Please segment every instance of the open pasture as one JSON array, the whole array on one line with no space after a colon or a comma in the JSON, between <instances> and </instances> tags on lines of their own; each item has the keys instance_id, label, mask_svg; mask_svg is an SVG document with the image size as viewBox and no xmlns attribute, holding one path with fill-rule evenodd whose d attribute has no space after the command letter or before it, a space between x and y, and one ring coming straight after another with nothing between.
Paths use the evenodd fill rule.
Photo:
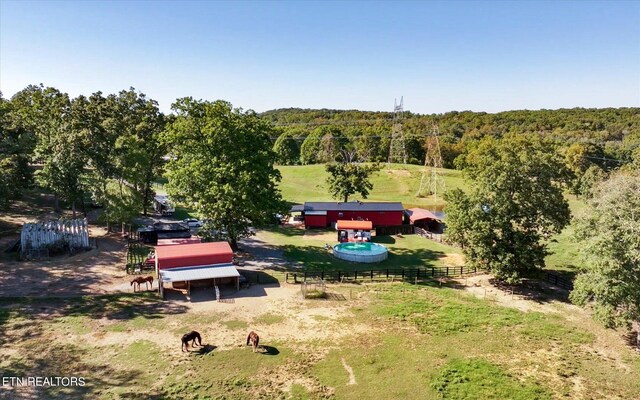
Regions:
<instances>
[{"instance_id":1,"label":"open pasture","mask_svg":"<svg viewBox=\"0 0 640 400\"><path fill-rule=\"evenodd\" d=\"M490 299L482 299L464 290L462 280L454 288L425 285L393 284L330 286L329 291L343 294L343 301L300 300L299 285L256 285L230 303L160 301L152 294L127 294L61 299L6 298L0 301L0 368L6 376L83 376L87 383L85 387L18 388L20 398L163 399L321 399L383 399L492 398L539 399L566 398L579 399L604 398L634 399L640 391L640 359L616 332L606 331L594 324L583 310L552 300L533 311L524 312ZM192 329L202 333L204 346L187 353L180 351L180 336ZM244 344L249 329L259 333L263 347L257 354ZM19 394L2 389L0 397L10 398ZM535 303L523 298L514 302Z\"/></svg>"}]
</instances>

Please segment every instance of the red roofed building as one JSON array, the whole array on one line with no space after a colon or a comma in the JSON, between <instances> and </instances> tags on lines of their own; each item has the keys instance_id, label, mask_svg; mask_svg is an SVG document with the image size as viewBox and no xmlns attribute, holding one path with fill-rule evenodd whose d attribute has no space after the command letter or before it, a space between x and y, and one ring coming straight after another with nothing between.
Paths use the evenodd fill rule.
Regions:
<instances>
[{"instance_id":1,"label":"red roofed building","mask_svg":"<svg viewBox=\"0 0 640 400\"><path fill-rule=\"evenodd\" d=\"M348 242L371 241L371 230L373 229L373 225L372 221L352 220L338 220L336 223L336 229L338 232L338 242Z\"/></svg>"},{"instance_id":2,"label":"red roofed building","mask_svg":"<svg viewBox=\"0 0 640 400\"><path fill-rule=\"evenodd\" d=\"M428 210L420 208L413 208L405 210L405 213L408 217L410 222L417 227L425 229L429 231L438 233L442 232L443 226L442 220L440 217Z\"/></svg>"},{"instance_id":3,"label":"red roofed building","mask_svg":"<svg viewBox=\"0 0 640 400\"><path fill-rule=\"evenodd\" d=\"M201 266L230 263L232 262L233 253L231 248L227 242L212 242L208 243L185 244L166 246L158 246L155 248L156 256L156 264L157 270L180 267L195 266Z\"/></svg>"},{"instance_id":4,"label":"red roofed building","mask_svg":"<svg viewBox=\"0 0 640 400\"><path fill-rule=\"evenodd\" d=\"M321 228L332 227L339 220L359 220L372 221L373 227L386 226L397 226L402 225L404 209L401 202L368 202L353 201L349 202L306 202L301 205L292 206L291 212L300 212L303 216L306 228Z\"/></svg>"},{"instance_id":5,"label":"red roofed building","mask_svg":"<svg viewBox=\"0 0 640 400\"><path fill-rule=\"evenodd\" d=\"M210 243L194 243L160 246L155 247L155 258L156 270L159 280L159 290L164 296L164 285L170 283L176 288L186 288L189 295L193 281L197 286L212 287L216 289L216 297L220 297L216 285L221 284L234 283L237 290L239 286L239 279L240 275L232 263L233 255L232 249L227 242L212 242Z\"/></svg>"}]
</instances>

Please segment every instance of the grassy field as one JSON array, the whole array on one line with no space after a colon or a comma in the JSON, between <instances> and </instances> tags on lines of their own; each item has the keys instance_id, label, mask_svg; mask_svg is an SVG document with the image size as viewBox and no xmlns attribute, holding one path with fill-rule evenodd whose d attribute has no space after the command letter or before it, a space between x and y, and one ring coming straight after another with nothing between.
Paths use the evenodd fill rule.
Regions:
<instances>
[{"instance_id":1,"label":"grassy field","mask_svg":"<svg viewBox=\"0 0 640 400\"><path fill-rule=\"evenodd\" d=\"M436 199L430 196L425 198L416 197L423 167L409 164L404 170L401 165L393 164L391 170L383 169L375 174L372 180L374 187L367 201L401 201L406 208L419 207L441 209L445 202L439 195ZM306 201L334 201L328 193L325 182L327 174L323 165L309 165L307 166L281 166L282 181L280 187L284 199L292 203L302 203ZM578 245L573 239L573 228L567 227L563 232L552 238L549 242L550 255L546 259L548 269L558 271L570 277L574 275L578 264ZM275 235L269 238L276 243L287 245L286 253L291 259L303 262L313 268L329 265L325 253L318 248L325 243L304 243L288 241ZM395 266L405 265L410 266L421 264L430 266L434 260L423 262L431 250L442 251L442 248L430 249L433 244L420 240L416 242L405 240L406 246L399 246L397 254L401 253L405 256L393 257L386 263ZM467 187L460 171L443 169L447 189L459 188L466 191ZM580 215L585 210L585 202L573 196L567 195L572 215ZM445 253L458 253L458 250L447 247Z\"/></svg>"},{"instance_id":2,"label":"grassy field","mask_svg":"<svg viewBox=\"0 0 640 400\"><path fill-rule=\"evenodd\" d=\"M362 264L346 262L335 258L329 251L324 249L326 242L332 245L337 242L335 231L324 231L320 230L306 231L301 229L284 227L278 227L261 231L259 235L262 240L283 250L286 258L290 261L301 263L305 269L315 271L326 270L345 271L393 268L426 268L458 265L461 260L460 249L420 237L416 235L374 237L373 241L385 245L389 251L388 259L380 263L372 264Z\"/></svg>"},{"instance_id":3,"label":"grassy field","mask_svg":"<svg viewBox=\"0 0 640 400\"><path fill-rule=\"evenodd\" d=\"M424 166L392 164L390 169L384 168L373 175L372 182L374 186L367 200L372 201L401 201L406 208L436 206L440 208L444 205L444 201L439 195L435 200L432 196L422 197L416 197L419 187ZM327 175L324 165L310 165L306 166L282 166L278 167L282 175L280 186L284 199L293 203L302 203L306 201L334 201L329 194L325 181ZM460 171L443 169L442 173L445 179L447 188L466 188ZM356 196L352 199L364 200Z\"/></svg>"},{"instance_id":4,"label":"grassy field","mask_svg":"<svg viewBox=\"0 0 640 400\"><path fill-rule=\"evenodd\" d=\"M640 391L640 358L628 348L614 358L574 314L570 319L562 313L523 312L478 299L456 289L404 284L334 287L329 290L356 292L355 299L337 303L319 300L288 303L280 312L255 310L250 316L230 312L187 311L178 303L161 302L151 295L118 295L72 299L0 299L0 369L5 376L84 376L86 387L49 387L30 398L151 399L416 399L516 399L605 398L634 399ZM201 352L183 353L178 349L180 335L191 326L203 333L206 346ZM264 352L258 355L241 346L248 327L282 333L263 336ZM289 331L302 329L308 339L287 340ZM310 321L298 316L311 311L315 317ZM0 387L0 398L11 398L4 390Z\"/></svg>"}]
</instances>

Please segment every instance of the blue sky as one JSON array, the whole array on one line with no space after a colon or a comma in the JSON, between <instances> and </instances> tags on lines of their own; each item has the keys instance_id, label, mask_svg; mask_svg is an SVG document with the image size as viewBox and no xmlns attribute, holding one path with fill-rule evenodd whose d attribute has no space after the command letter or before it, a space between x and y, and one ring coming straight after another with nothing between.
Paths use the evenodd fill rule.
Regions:
<instances>
[{"instance_id":1,"label":"blue sky","mask_svg":"<svg viewBox=\"0 0 640 400\"><path fill-rule=\"evenodd\" d=\"M176 98L186 96L211 100L224 99L239 107L261 111L283 107L392 110L395 97L405 96L405 109L420 113L468 110L493 112L516 109L640 106L640 1L615 2L314 2L175 2L127 1L36 2L0 0L0 88L6 98L33 82L53 86L74 96L99 91L110 94L132 86L158 101L165 112Z\"/></svg>"}]
</instances>

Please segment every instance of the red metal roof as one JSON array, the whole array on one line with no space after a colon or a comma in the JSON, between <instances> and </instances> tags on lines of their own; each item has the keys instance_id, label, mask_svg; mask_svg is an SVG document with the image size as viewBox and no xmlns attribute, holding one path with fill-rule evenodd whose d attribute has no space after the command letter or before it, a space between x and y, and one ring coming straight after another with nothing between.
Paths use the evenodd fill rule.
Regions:
<instances>
[{"instance_id":1,"label":"red metal roof","mask_svg":"<svg viewBox=\"0 0 640 400\"><path fill-rule=\"evenodd\" d=\"M372 221L345 220L338 220L336 225L336 229L341 230L345 229L362 230L373 230L373 225Z\"/></svg>"},{"instance_id":2,"label":"red metal roof","mask_svg":"<svg viewBox=\"0 0 640 400\"><path fill-rule=\"evenodd\" d=\"M186 238L164 239L158 239L157 246L178 245L188 244L201 243L201 239L197 237L194 237L190 238Z\"/></svg>"},{"instance_id":3,"label":"red metal roof","mask_svg":"<svg viewBox=\"0 0 640 400\"><path fill-rule=\"evenodd\" d=\"M184 244L155 247L156 257L159 269L207 265L226 263L232 263L233 252L227 242L213 242L209 243Z\"/></svg>"},{"instance_id":4,"label":"red metal roof","mask_svg":"<svg viewBox=\"0 0 640 400\"><path fill-rule=\"evenodd\" d=\"M441 219L431 212L425 209L419 208L412 208L407 210L407 213L409 216L410 221L413 223L418 220L427 219L431 219L439 221Z\"/></svg>"}]
</instances>

